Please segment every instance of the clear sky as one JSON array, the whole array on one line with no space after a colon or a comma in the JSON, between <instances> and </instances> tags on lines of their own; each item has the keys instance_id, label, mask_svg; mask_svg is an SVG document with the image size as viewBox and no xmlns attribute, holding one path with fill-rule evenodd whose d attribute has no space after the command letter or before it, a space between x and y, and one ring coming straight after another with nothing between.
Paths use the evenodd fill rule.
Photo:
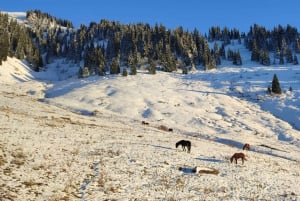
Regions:
<instances>
[{"instance_id":1,"label":"clear sky","mask_svg":"<svg viewBox=\"0 0 300 201\"><path fill-rule=\"evenodd\" d=\"M114 20L124 23L136 23L141 22L155 25L155 23L162 24L169 28L173 29L180 26L190 31L196 28L202 33L208 32L209 27L218 25L222 28L226 26L230 28L237 28L241 31L248 32L250 26L255 23L271 29L279 24L284 26L289 24L299 29L300 25L300 0L183 0L94 0L4 0L0 0L0 11L24 11L38 9L59 18L70 20L77 27L81 24L89 25L90 22L99 22L101 19Z\"/></svg>"}]
</instances>

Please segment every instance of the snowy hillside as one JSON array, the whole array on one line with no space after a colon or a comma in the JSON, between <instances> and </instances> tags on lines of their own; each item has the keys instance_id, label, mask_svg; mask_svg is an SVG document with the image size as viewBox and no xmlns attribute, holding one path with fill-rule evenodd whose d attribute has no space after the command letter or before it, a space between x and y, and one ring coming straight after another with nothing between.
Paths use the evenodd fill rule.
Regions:
<instances>
[{"instance_id":1,"label":"snowy hillside","mask_svg":"<svg viewBox=\"0 0 300 201\"><path fill-rule=\"evenodd\" d=\"M136 76L112 76L100 77L96 76L80 80L73 75L77 67L68 68L71 64L60 61L47 67L47 71L38 73L31 72L24 63L14 59L9 59L0 66L0 122L2 133L0 137L0 178L0 194L3 200L235 200L300 200L300 132L296 129L299 124L299 66L280 66L258 67L249 62L244 53L244 66L236 67L225 63L218 69L211 71L197 71L184 76L180 72L170 73L158 72L154 76L140 70ZM281 96L269 96L265 92L273 77L274 72L278 75L282 88L287 91ZM175 143L184 138L192 142L191 154L182 151L181 147L175 148ZM245 152L247 160L243 165L239 159L238 164L230 163L229 159L235 152ZM251 145L250 151L241 150L245 142ZM165 128L171 128L173 132L165 131ZM291 86L293 91L286 90ZM141 124L142 120L149 124Z\"/></svg>"}]
</instances>

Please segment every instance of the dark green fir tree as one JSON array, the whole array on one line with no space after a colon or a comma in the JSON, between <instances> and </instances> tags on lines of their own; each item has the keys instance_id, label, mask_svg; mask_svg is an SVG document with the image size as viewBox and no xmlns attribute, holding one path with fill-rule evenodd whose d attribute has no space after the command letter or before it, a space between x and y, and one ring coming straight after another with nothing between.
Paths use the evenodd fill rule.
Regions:
<instances>
[{"instance_id":1,"label":"dark green fir tree","mask_svg":"<svg viewBox=\"0 0 300 201\"><path fill-rule=\"evenodd\" d=\"M281 94L282 93L281 90L280 84L278 78L276 74L274 74L272 82L272 92L276 94Z\"/></svg>"}]
</instances>

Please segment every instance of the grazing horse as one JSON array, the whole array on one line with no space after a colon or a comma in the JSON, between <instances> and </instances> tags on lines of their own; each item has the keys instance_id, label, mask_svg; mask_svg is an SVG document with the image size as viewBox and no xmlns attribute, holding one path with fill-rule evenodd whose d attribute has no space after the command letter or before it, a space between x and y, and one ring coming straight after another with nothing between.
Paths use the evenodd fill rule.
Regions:
<instances>
[{"instance_id":1,"label":"grazing horse","mask_svg":"<svg viewBox=\"0 0 300 201\"><path fill-rule=\"evenodd\" d=\"M232 163L234 158L237 165L237 159L241 158L242 160L242 164L244 164L244 160L246 160L245 155L244 153L235 153L230 159L231 163Z\"/></svg>"},{"instance_id":2,"label":"grazing horse","mask_svg":"<svg viewBox=\"0 0 300 201\"><path fill-rule=\"evenodd\" d=\"M142 121L142 125L149 125L149 123L145 121Z\"/></svg>"},{"instance_id":3,"label":"grazing horse","mask_svg":"<svg viewBox=\"0 0 300 201\"><path fill-rule=\"evenodd\" d=\"M177 142L176 145L176 149L180 144L182 147L184 152L185 151L186 151L185 147L187 147L187 152L190 153L191 147L191 142L186 140L181 140Z\"/></svg>"},{"instance_id":4,"label":"grazing horse","mask_svg":"<svg viewBox=\"0 0 300 201\"><path fill-rule=\"evenodd\" d=\"M250 148L250 144L246 143L243 147L243 150L248 150L249 152Z\"/></svg>"}]
</instances>

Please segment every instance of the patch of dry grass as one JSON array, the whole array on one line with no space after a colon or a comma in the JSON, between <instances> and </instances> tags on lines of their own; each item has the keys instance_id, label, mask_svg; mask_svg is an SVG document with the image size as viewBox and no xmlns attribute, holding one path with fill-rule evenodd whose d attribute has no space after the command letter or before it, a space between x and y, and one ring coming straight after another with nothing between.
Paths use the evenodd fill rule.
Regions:
<instances>
[{"instance_id":1,"label":"patch of dry grass","mask_svg":"<svg viewBox=\"0 0 300 201\"><path fill-rule=\"evenodd\" d=\"M3 166L6 162L7 164L7 159L6 161L3 155L2 157L0 154L0 166Z\"/></svg>"},{"instance_id":2,"label":"patch of dry grass","mask_svg":"<svg viewBox=\"0 0 300 201\"><path fill-rule=\"evenodd\" d=\"M30 180L22 182L23 185L24 183L25 187L29 188L30 187L37 186L41 186L44 184L40 182L36 182L32 179L30 179Z\"/></svg>"},{"instance_id":3,"label":"patch of dry grass","mask_svg":"<svg viewBox=\"0 0 300 201\"><path fill-rule=\"evenodd\" d=\"M23 165L25 162L27 157L25 153L24 153L22 149L18 148L20 149L17 149L11 153L11 155L13 158L10 162L10 164L13 164L19 166Z\"/></svg>"},{"instance_id":4,"label":"patch of dry grass","mask_svg":"<svg viewBox=\"0 0 300 201\"><path fill-rule=\"evenodd\" d=\"M198 170L198 173L201 174L211 174L218 175L219 174L219 170L212 168L210 170L208 169L202 169Z\"/></svg>"}]
</instances>

